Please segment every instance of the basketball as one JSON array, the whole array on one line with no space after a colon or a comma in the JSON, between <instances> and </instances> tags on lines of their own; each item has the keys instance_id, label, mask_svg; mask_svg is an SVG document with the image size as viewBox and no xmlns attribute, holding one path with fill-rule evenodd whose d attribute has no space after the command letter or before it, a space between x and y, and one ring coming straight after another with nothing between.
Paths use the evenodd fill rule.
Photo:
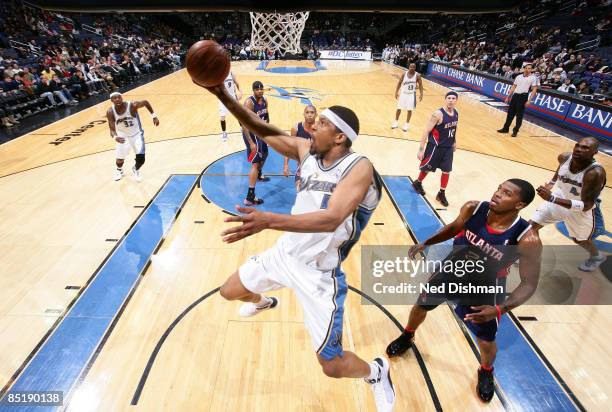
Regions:
<instances>
[{"instance_id":1,"label":"basketball","mask_svg":"<svg viewBox=\"0 0 612 412\"><path fill-rule=\"evenodd\" d=\"M202 86L208 87L218 85L222 83L228 75L230 70L230 62L229 57L223 47L213 40L203 40L195 43L189 48L186 59L186 67L189 74L193 81Z\"/></svg>"}]
</instances>

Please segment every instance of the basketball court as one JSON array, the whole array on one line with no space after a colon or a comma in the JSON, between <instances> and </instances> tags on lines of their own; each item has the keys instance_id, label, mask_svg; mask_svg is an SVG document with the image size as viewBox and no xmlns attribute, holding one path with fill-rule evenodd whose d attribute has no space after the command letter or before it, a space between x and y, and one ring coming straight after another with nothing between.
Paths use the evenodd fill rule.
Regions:
<instances>
[{"instance_id":1,"label":"basketball court","mask_svg":"<svg viewBox=\"0 0 612 412\"><path fill-rule=\"evenodd\" d=\"M252 319L238 316L239 303L223 300L218 287L247 259L273 245L282 232L265 231L233 244L222 243L220 233L230 225L223 220L242 202L248 181L248 164L238 122L231 115L227 117L229 141L221 142L217 98L192 82L185 68L122 94L125 100L149 100L161 122L156 128L148 116L142 116L148 157L139 183L128 173L121 181L113 181L115 147L106 119L109 100L0 145L0 217L0 399L20 391L60 391L64 406L15 406L0 402L0 410L130 411L193 410L220 411L376 411L369 385L359 379L334 380L321 373L294 292L284 289L275 294L281 306ZM343 346L368 360L384 354L387 344L398 336L408 318L410 305L387 305L371 298L361 287L361 245L414 245L454 218L468 200L489 200L499 184L509 178L522 178L537 186L553 178L559 153L572 151L574 141L543 126L525 121L517 139L495 133L505 120L505 112L479 101L477 94L460 93L456 109L460 114L454 165L447 193L450 205L445 209L435 200L440 174L424 180L425 199L413 192L410 181L418 176L418 143L432 112L442 106L448 87L423 78L424 97L413 113L408 132L389 128L396 109L395 86L404 69L383 62L338 60L310 61L232 62L232 70L246 98L254 81L262 81L269 104L270 122L287 131L303 118L304 105L311 103L320 109L339 104L355 110L362 128L353 149L369 158L385 182L382 199L361 239L343 264L350 290L345 304ZM446 305L434 310L418 331L415 349L390 362L397 397L395 411L488 410L609 411L612 386L609 378L612 311L608 305L524 305L501 320L496 376L496 395L490 404L481 403L475 392L479 354L473 337ZM294 175L283 177L283 158L272 150L263 172L272 180L257 185L257 193L267 201L260 209L288 214L295 199ZM571 297L599 295L602 302L612 294L610 282L600 270L586 274L573 266L564 268ZM561 228L550 225L541 230L543 245L574 245ZM603 218L612 222L612 194L609 183L601 193ZM529 220L542 200L537 197L520 215ZM601 151L595 159L610 171L612 159ZM601 236L598 245L609 254L611 237ZM576 266L588 256L576 249ZM125 170L130 170L135 160L127 158Z\"/></svg>"}]
</instances>

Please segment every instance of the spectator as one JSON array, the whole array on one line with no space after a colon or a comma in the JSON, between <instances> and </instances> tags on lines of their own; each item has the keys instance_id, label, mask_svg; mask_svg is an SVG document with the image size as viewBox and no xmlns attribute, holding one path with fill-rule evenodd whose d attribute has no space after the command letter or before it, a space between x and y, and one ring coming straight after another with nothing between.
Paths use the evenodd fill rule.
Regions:
<instances>
[{"instance_id":1,"label":"spectator","mask_svg":"<svg viewBox=\"0 0 612 412\"><path fill-rule=\"evenodd\" d=\"M585 81L581 81L579 84L579 86L577 92L578 95L591 95L591 90L588 83Z\"/></svg>"},{"instance_id":2,"label":"spectator","mask_svg":"<svg viewBox=\"0 0 612 412\"><path fill-rule=\"evenodd\" d=\"M566 78L561 86L559 86L557 90L566 93L574 95L576 94L576 88L572 83L570 78Z\"/></svg>"}]
</instances>

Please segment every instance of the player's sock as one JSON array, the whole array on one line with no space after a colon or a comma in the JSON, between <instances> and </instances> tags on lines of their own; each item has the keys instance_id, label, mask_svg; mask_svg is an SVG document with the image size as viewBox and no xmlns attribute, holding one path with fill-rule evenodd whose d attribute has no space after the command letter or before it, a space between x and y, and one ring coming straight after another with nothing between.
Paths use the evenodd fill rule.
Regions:
<instances>
[{"instance_id":1,"label":"player's sock","mask_svg":"<svg viewBox=\"0 0 612 412\"><path fill-rule=\"evenodd\" d=\"M418 180L418 181L422 182L425 178L427 176L427 172L420 171L422 172L419 173Z\"/></svg>"},{"instance_id":2,"label":"player's sock","mask_svg":"<svg viewBox=\"0 0 612 412\"><path fill-rule=\"evenodd\" d=\"M266 299L266 303L261 305L256 304L249 302L244 303L239 309L240 316L245 317L249 317L254 316L264 311L275 308L279 302L277 298L273 297L263 297L261 298Z\"/></svg>"},{"instance_id":3,"label":"player's sock","mask_svg":"<svg viewBox=\"0 0 612 412\"><path fill-rule=\"evenodd\" d=\"M445 190L448 184L450 175L449 173L442 173L441 178L441 185L440 190Z\"/></svg>"},{"instance_id":4,"label":"player's sock","mask_svg":"<svg viewBox=\"0 0 612 412\"><path fill-rule=\"evenodd\" d=\"M251 200L255 198L255 187L249 187L248 192L246 198L249 200Z\"/></svg>"},{"instance_id":5,"label":"player's sock","mask_svg":"<svg viewBox=\"0 0 612 412\"><path fill-rule=\"evenodd\" d=\"M365 378L366 380L371 382L373 381L377 381L380 379L381 369L380 365L376 362L374 361L369 363L370 370L370 374L366 377Z\"/></svg>"},{"instance_id":6,"label":"player's sock","mask_svg":"<svg viewBox=\"0 0 612 412\"><path fill-rule=\"evenodd\" d=\"M264 295L260 295L261 297L259 301L255 303L256 307L260 308L269 305L272 301L272 299L265 296Z\"/></svg>"},{"instance_id":7,"label":"player's sock","mask_svg":"<svg viewBox=\"0 0 612 412\"><path fill-rule=\"evenodd\" d=\"M224 133L226 130L226 122L225 120L221 120L220 122L221 124L221 128Z\"/></svg>"}]
</instances>

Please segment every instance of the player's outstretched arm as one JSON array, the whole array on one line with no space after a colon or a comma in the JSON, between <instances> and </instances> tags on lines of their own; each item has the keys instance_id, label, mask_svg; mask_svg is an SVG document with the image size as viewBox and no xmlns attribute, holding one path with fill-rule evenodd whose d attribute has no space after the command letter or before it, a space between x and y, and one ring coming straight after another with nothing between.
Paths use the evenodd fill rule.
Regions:
<instances>
[{"instance_id":1,"label":"player's outstretched arm","mask_svg":"<svg viewBox=\"0 0 612 412\"><path fill-rule=\"evenodd\" d=\"M255 134L263 139L275 150L281 154L295 160L299 160L308 152L310 144L303 139L295 139L279 128L262 120L252 111L247 109L231 96L228 93L224 85L205 88L215 95L243 126L250 130Z\"/></svg>"},{"instance_id":2,"label":"player's outstretched arm","mask_svg":"<svg viewBox=\"0 0 612 412\"><path fill-rule=\"evenodd\" d=\"M313 212L295 215L278 214L260 211L254 208L237 207L238 211L245 214L226 218L224 222L242 222L242 225L232 227L222 232L223 242L232 243L242 239L266 229L272 229L282 231L306 233L329 232L334 232L350 214L354 212L365 196L369 187L372 183L373 177L373 165L366 159L362 159L351 169L348 175L339 182L329 200L327 208Z\"/></svg>"},{"instance_id":3,"label":"player's outstretched arm","mask_svg":"<svg viewBox=\"0 0 612 412\"><path fill-rule=\"evenodd\" d=\"M468 201L463 205L457 218L452 222L446 225L435 234L422 243L412 246L409 251L409 257L414 258L416 254L424 250L426 246L438 244L450 239L454 237L464 229L465 223L473 214L479 203L478 201Z\"/></svg>"}]
</instances>

